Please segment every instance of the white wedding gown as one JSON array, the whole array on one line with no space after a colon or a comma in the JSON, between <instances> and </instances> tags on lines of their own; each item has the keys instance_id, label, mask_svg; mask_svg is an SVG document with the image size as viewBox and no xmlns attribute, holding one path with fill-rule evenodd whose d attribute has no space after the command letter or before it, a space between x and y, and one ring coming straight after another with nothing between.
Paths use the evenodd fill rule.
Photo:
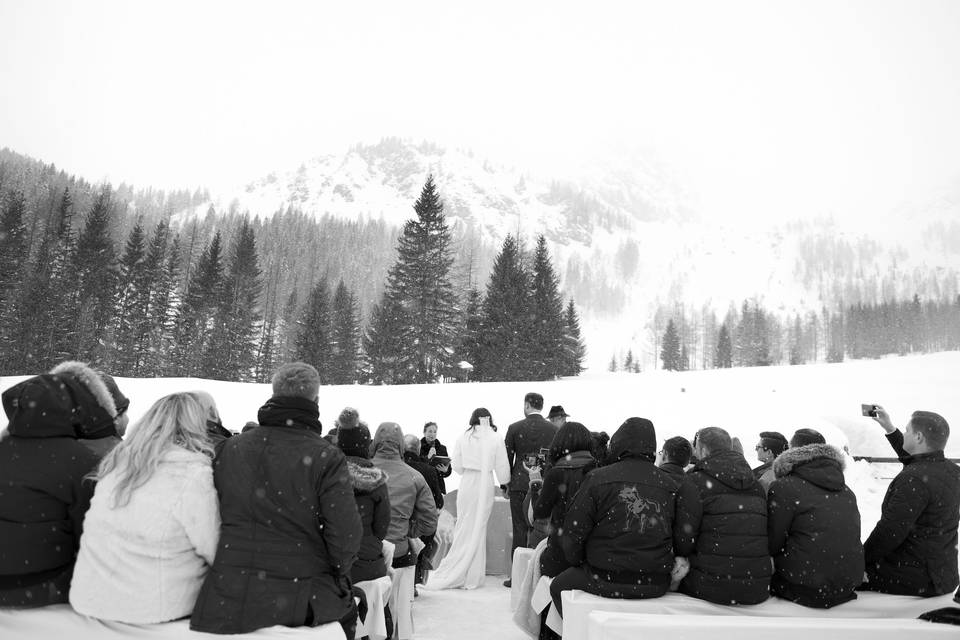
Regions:
<instances>
[{"instance_id":1,"label":"white wedding gown","mask_svg":"<svg viewBox=\"0 0 960 640\"><path fill-rule=\"evenodd\" d=\"M451 548L436 570L431 572L425 588L435 590L454 588L474 589L482 585L485 577L487 523L493 508L495 485L492 473L496 473L498 484L510 482L510 470L504 443L489 426L478 425L473 429L468 429L456 442L452 456L452 469L462 476L457 495L457 516Z\"/></svg>"}]
</instances>

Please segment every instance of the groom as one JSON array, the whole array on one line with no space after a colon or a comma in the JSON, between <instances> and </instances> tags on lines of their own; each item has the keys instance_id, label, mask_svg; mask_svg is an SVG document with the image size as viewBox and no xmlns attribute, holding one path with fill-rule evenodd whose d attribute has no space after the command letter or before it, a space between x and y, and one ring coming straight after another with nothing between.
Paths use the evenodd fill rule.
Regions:
<instances>
[{"instance_id":1,"label":"groom","mask_svg":"<svg viewBox=\"0 0 960 640\"><path fill-rule=\"evenodd\" d=\"M518 547L526 547L530 529L523 509L523 505L529 486L528 474L524 466L525 457L538 454L541 448L549 447L558 428L542 416L543 396L532 392L525 395L523 409L525 418L509 426L505 438L507 457L511 467L511 480L509 484L508 495L510 502L513 535L512 539L511 558ZM504 586L511 587L511 579L504 581Z\"/></svg>"}]
</instances>

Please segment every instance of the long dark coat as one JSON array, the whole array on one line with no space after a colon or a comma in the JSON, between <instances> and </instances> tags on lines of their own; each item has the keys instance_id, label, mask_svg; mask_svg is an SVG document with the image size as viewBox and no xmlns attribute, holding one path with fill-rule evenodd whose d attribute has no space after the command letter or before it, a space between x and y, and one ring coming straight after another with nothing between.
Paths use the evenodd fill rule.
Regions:
<instances>
[{"instance_id":1,"label":"long dark coat","mask_svg":"<svg viewBox=\"0 0 960 640\"><path fill-rule=\"evenodd\" d=\"M387 475L366 459L348 456L348 465L356 503L363 527L363 537L357 559L351 570L351 578L354 583L380 578L387 574L387 570L382 552L382 542L386 537L390 522L390 507L389 496L386 484Z\"/></svg>"},{"instance_id":2,"label":"long dark coat","mask_svg":"<svg viewBox=\"0 0 960 640\"><path fill-rule=\"evenodd\" d=\"M299 626L310 624L314 626L343 619L354 609L349 574L361 544L363 531L344 454L322 438L316 403L299 398L275 397L259 410L259 426L227 440L214 466L214 479L219 494L222 525L216 558L200 592L191 621L194 630L218 633L244 633L272 625Z\"/></svg>"},{"instance_id":3,"label":"long dark coat","mask_svg":"<svg viewBox=\"0 0 960 640\"><path fill-rule=\"evenodd\" d=\"M425 438L421 438L420 443L420 456L436 469L438 478L439 489L441 496L447 493L444 479L450 476L452 472L452 466L448 461L445 472L440 470L437 463L428 457L429 451L431 447L435 447L435 455L440 456L449 457L447 447L437 439L431 444Z\"/></svg>"}]
</instances>

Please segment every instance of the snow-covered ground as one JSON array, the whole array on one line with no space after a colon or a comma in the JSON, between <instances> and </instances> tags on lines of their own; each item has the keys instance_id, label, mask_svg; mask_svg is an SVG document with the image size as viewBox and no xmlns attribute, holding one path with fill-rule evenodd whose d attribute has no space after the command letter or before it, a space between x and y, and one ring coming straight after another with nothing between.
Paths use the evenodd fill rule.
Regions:
<instances>
[{"instance_id":1,"label":"snow-covered ground","mask_svg":"<svg viewBox=\"0 0 960 640\"><path fill-rule=\"evenodd\" d=\"M441 441L450 446L464 429L471 411L480 405L489 409L503 434L508 424L522 417L523 395L533 390L545 397L545 409L561 403L572 418L592 429L613 433L626 417L643 416L653 420L660 441L677 434L691 438L699 427L721 426L742 440L748 460L755 464L752 451L761 430L778 430L789 437L797 427L820 429L830 443L848 447L852 455L893 456L878 424L860 415L860 403L881 403L901 428L916 408L939 412L957 429L960 419L960 394L956 393L960 372L960 352L830 364L686 372L602 373L550 382L489 383L379 387L354 385L322 387L320 397L321 418L326 432L343 406L355 406L374 431L381 421L397 421L406 432L421 434L425 421L437 421ZM498 637L504 640L526 637L510 622L509 592L492 576L484 588L477 591L423 592L416 602L417 639ZM205 388L215 396L225 425L238 432L247 421L256 420L257 409L270 395L270 386L191 379L121 379L117 382L130 400L131 426L158 397L177 391ZM865 537L879 518L879 508L891 471L850 459L846 479L857 494ZM960 458L960 435L954 435L947 447L947 456ZM6 389L26 376L0 378L0 389ZM456 474L447 481L448 491L458 487Z\"/></svg>"}]
</instances>

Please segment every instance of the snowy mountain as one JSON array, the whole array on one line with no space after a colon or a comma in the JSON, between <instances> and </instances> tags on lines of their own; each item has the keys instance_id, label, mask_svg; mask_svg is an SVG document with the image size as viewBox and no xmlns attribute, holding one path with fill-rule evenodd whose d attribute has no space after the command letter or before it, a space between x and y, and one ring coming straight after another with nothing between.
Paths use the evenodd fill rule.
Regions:
<instances>
[{"instance_id":1,"label":"snowy mountain","mask_svg":"<svg viewBox=\"0 0 960 640\"><path fill-rule=\"evenodd\" d=\"M591 367L603 367L613 351L631 348L650 366L655 356L651 317L658 306L678 304L687 308L711 308L720 315L746 298L761 302L767 309L784 315L879 299L956 296L960 264L960 182L925 200L900 205L868 228L846 228L827 216L784 225L728 223L720 212L698 210L690 190L666 169L638 155L593 164L571 177L546 177L484 159L468 151L388 138L375 145L356 145L344 153L319 156L288 170L274 172L193 208L197 216L211 208L266 217L291 207L318 218L327 215L348 220L380 220L398 227L412 215L412 206L428 174L434 174L450 222L463 247L458 258L483 286L493 257L507 233L520 234L530 248L537 234L545 234L565 291L582 309Z\"/></svg>"}]
</instances>

